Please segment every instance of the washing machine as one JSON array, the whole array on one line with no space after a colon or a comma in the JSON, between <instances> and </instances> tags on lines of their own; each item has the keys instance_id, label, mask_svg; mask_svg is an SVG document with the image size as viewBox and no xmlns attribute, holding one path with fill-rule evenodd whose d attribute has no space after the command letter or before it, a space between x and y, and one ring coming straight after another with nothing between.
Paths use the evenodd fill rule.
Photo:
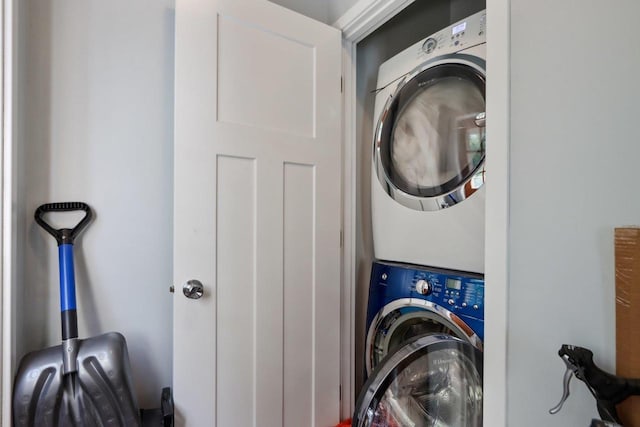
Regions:
<instances>
[{"instance_id":1,"label":"washing machine","mask_svg":"<svg viewBox=\"0 0 640 427\"><path fill-rule=\"evenodd\" d=\"M367 316L367 332L365 352L365 363L368 379L360 394L354 414L355 426L403 426L412 425L482 426L482 346L484 327L484 281L482 275L478 274L388 262L374 262L372 269Z\"/></svg>"},{"instance_id":2,"label":"washing machine","mask_svg":"<svg viewBox=\"0 0 640 427\"><path fill-rule=\"evenodd\" d=\"M413 45L384 63L379 67L374 113L374 129L371 183L371 202L374 255L377 259L482 273L484 269L485 169L485 134L486 14L483 10Z\"/></svg>"},{"instance_id":3,"label":"washing machine","mask_svg":"<svg viewBox=\"0 0 640 427\"><path fill-rule=\"evenodd\" d=\"M484 277L479 274L387 262L374 262L372 266L366 322L365 367L367 375L387 356L414 337L429 333L452 336L460 339L481 351L484 333Z\"/></svg>"},{"instance_id":4,"label":"washing machine","mask_svg":"<svg viewBox=\"0 0 640 427\"><path fill-rule=\"evenodd\" d=\"M352 423L352 427L429 427L436 426L459 427L483 427L483 402L482 353L477 349L450 335L424 335L409 342L388 357L373 373L366 383L357 401Z\"/></svg>"}]
</instances>

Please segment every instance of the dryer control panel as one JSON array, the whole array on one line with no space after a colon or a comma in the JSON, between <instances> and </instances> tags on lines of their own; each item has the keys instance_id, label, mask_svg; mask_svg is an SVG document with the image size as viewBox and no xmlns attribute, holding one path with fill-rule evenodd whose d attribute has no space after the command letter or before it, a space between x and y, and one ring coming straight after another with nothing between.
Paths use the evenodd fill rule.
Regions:
<instances>
[{"instance_id":1,"label":"dryer control panel","mask_svg":"<svg viewBox=\"0 0 640 427\"><path fill-rule=\"evenodd\" d=\"M486 42L486 11L481 11L438 32L416 44L419 56L430 56L433 54L439 54L453 52L465 49Z\"/></svg>"}]
</instances>

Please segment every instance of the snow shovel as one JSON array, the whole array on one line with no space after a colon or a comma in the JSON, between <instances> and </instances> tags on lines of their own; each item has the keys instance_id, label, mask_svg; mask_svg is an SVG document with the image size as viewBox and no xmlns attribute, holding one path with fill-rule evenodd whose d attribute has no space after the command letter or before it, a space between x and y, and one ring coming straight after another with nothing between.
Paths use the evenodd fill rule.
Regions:
<instances>
[{"instance_id":1,"label":"snow shovel","mask_svg":"<svg viewBox=\"0 0 640 427\"><path fill-rule=\"evenodd\" d=\"M140 416L133 388L126 342L122 335L114 332L80 340L78 334L76 307L73 247L74 240L89 223L92 217L92 210L87 204L78 202L44 204L35 211L35 221L57 240L59 252L61 319L62 323L62 344L28 354L21 360L14 385L13 406L13 426L45 427L72 426L100 427L115 426L121 427L140 426ZM50 212L65 212L84 211L84 217L72 228L55 229L44 220L43 216Z\"/></svg>"}]
</instances>

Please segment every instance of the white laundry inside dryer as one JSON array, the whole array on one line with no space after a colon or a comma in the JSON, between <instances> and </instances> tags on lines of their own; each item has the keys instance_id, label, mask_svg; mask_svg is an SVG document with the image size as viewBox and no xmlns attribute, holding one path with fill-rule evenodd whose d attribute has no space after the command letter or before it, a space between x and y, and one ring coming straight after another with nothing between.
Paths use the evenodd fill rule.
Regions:
<instances>
[{"instance_id":1,"label":"white laundry inside dryer","mask_svg":"<svg viewBox=\"0 0 640 427\"><path fill-rule=\"evenodd\" d=\"M391 146L391 157L394 168L401 178L419 188L437 188L477 167L484 157L484 127L478 127L473 120L477 115L484 112L485 104L483 95L478 88L469 81L454 77L446 77L416 93L414 97L398 115L393 132Z\"/></svg>"}]
</instances>

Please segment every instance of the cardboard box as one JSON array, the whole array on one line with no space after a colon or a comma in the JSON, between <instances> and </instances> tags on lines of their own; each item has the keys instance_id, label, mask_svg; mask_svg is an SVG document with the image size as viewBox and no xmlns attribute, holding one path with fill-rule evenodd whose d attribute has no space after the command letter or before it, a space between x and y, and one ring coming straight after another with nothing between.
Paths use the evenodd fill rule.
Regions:
<instances>
[{"instance_id":1,"label":"cardboard box","mask_svg":"<svg viewBox=\"0 0 640 427\"><path fill-rule=\"evenodd\" d=\"M616 298L616 375L631 378L640 378L640 227L635 227L615 228L615 276ZM640 427L640 396L635 396L628 399L616 407L624 427Z\"/></svg>"}]
</instances>

